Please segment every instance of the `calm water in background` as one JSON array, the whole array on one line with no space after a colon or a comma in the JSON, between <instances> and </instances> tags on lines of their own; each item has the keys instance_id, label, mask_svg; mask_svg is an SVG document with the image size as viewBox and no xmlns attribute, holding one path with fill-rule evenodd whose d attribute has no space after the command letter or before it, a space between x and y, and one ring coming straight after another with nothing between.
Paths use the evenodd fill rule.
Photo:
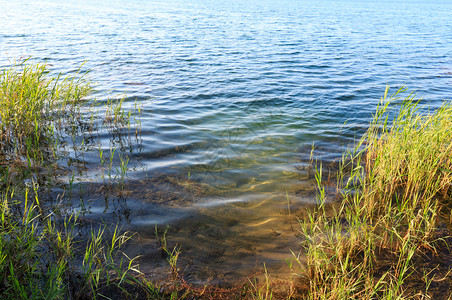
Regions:
<instances>
[{"instance_id":1,"label":"calm water in background","mask_svg":"<svg viewBox=\"0 0 452 300\"><path fill-rule=\"evenodd\" d=\"M127 214L127 227L142 233L142 239L133 249L137 254L148 255L149 269L159 263L146 249L152 242L154 224L171 224L169 238L181 244L186 258L196 264L221 269L232 277L263 261L275 261L290 256L289 248L297 249L297 239L292 231L287 209L291 205L300 207L313 202L313 183L305 169L313 141L319 147L318 158L326 162L337 159L345 148L364 132L387 83L395 88L405 84L436 106L446 99L451 99L452 85L452 1L250 1L238 0L112 1L0 1L0 65L8 66L8 59L32 56L33 61L49 63L52 72L73 72L86 60L83 70L91 70L89 77L96 83L95 96L100 99L126 94L125 109L132 109L137 102L141 107L141 140L129 149L128 197L107 207L93 196L82 196L90 205L91 220ZM88 173L78 177L79 181L101 182L97 168L89 168ZM159 182L169 190L166 201L155 200ZM105 151L109 151L111 135L102 133L100 137ZM168 178L190 178L196 186L187 188L182 181ZM98 153L94 151L85 157L94 167ZM203 281L210 275L197 268L196 279ZM204 193L191 193L194 188L209 190ZM184 191L172 195L179 188Z\"/></svg>"}]
</instances>

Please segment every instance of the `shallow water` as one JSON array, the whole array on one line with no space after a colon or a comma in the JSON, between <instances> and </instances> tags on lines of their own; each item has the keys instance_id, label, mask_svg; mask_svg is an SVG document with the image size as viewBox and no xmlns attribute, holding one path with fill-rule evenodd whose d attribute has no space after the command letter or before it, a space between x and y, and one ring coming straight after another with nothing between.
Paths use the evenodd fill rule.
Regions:
<instances>
[{"instance_id":1,"label":"shallow water","mask_svg":"<svg viewBox=\"0 0 452 300\"><path fill-rule=\"evenodd\" d=\"M167 239L182 246L182 256L194 281L208 280L210 271L217 278L249 273L263 262L273 263L275 273L284 265L283 258L291 257L289 249L298 250L295 213L315 201L314 183L307 169L312 144L317 145L317 157L326 163L339 159L342 151L364 132L386 84L396 88L403 84L417 91L435 107L444 99L450 99L452 83L452 25L450 21L451 1L244 1L190 0L162 1L76 1L0 1L0 65L8 66L8 59L32 56L33 61L47 61L52 72L72 73L87 59L81 70L91 70L89 76L96 83L95 96L101 100L126 96L124 107L131 110L137 105L141 107L141 125L132 125L131 132L139 128L141 134L124 145L112 131L84 132L98 137L104 154L117 147L113 171L120 164L118 152L130 158L123 192L106 195L97 148L92 146L80 159L79 153L69 152L73 161L82 160L86 170L74 177L80 183L80 192L74 192L74 207L81 208L76 199L83 199L86 220L93 222L103 219L122 222L126 228L140 233L141 239L128 250L142 256L141 263L145 269L154 270L163 260L150 250L156 248L154 225L170 225Z\"/></svg>"}]
</instances>

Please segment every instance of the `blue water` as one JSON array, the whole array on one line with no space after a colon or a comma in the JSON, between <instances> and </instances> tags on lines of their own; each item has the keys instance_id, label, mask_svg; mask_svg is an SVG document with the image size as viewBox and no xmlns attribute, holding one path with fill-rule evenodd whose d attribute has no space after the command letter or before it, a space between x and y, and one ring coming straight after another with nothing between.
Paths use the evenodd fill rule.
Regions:
<instances>
[{"instance_id":1,"label":"blue water","mask_svg":"<svg viewBox=\"0 0 452 300\"><path fill-rule=\"evenodd\" d=\"M132 109L137 102L141 107L141 139L130 154L130 179L141 194L131 194L128 207L130 228L151 233L155 223L187 222L193 217L204 219L209 228L233 224L229 231L218 238L201 232L193 238L183 230L174 234L176 240L196 240L205 247L225 242L222 257L231 262L232 253L238 253L251 238L256 238L247 255L275 257L274 251L263 245L272 238L270 230L286 230L288 225L283 210L289 200L296 204L313 203L312 196L301 196L300 190L312 190L313 183L306 169L312 143L318 146L318 159L328 162L338 159L345 149L364 133L378 101L388 84L395 89L405 84L411 90L415 90L434 107L452 96L452 1L355 1L185 0L163 1L154 0L116 1L0 1L0 65L9 66L8 60L30 57L32 61L47 62L52 72L72 73L86 60L81 70L90 70L89 76L95 84L95 97L102 99L126 95L125 108ZM145 192L146 180L157 173L188 178L213 190L209 195L200 197L181 208L154 205L153 196ZM109 149L109 135L102 135L102 148ZM91 210L98 213L110 211L99 204ZM100 180L95 171L90 177ZM283 254L288 249L275 247ZM289 241L282 239L279 245Z\"/></svg>"}]
</instances>

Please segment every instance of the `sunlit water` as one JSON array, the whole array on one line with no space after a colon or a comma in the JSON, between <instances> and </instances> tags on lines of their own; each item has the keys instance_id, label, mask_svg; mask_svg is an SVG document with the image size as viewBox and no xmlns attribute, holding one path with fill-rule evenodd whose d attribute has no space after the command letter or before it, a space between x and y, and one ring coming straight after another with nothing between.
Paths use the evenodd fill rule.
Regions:
<instances>
[{"instance_id":1,"label":"sunlit water","mask_svg":"<svg viewBox=\"0 0 452 300\"><path fill-rule=\"evenodd\" d=\"M430 101L433 107L450 97L452 89L452 3L448 1L250 1L186 0L164 1L0 1L0 65L8 66L8 59L31 57L33 61L48 63L52 72L72 73L85 61L81 71L91 70L89 76L95 83L95 96L99 99L126 97L124 107L128 110L141 106L141 125L132 124L131 131L140 129L139 136L130 138L128 147L122 147L111 132L85 133L99 136L104 154L117 148L113 171L120 165L118 152L129 158L123 194L105 196L103 185L108 175L100 171L98 150L91 149L83 157L88 170L75 176L75 182L89 182L73 198L82 198L88 221L113 220L122 222L124 227L140 233L140 239L127 251L142 256L141 264L150 274L163 263L158 253L154 235L154 226L169 224L168 241L180 244L188 278L195 282L205 282L210 276L227 280L246 274L264 262L273 266L275 274L284 265L283 260L299 249L295 213L315 201L314 183L307 169L312 143L318 147L317 158L326 163L339 159L343 150L364 132L387 83L395 88L404 84ZM77 153L70 153L74 159L80 159Z\"/></svg>"}]
</instances>

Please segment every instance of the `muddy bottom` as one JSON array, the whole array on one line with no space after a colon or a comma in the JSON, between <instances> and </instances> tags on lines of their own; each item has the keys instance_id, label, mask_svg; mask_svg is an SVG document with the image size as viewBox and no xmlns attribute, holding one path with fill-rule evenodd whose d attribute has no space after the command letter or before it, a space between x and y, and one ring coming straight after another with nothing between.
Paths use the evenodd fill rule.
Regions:
<instances>
[{"instance_id":1,"label":"muddy bottom","mask_svg":"<svg viewBox=\"0 0 452 300\"><path fill-rule=\"evenodd\" d=\"M166 234L166 241L170 250L179 245L181 253L178 260L178 266L183 277L191 283L203 285L207 283L213 285L231 285L263 271L264 263L274 278L288 279L289 269L285 260L291 257L291 250L297 253L300 247L296 229L292 229L296 221L292 220L292 225L287 213L284 209L280 210L276 216L272 210L272 217L261 215L251 209L237 208L233 204L220 207L197 210L190 216L171 223ZM166 263L167 256L161 250L161 241L156 239L155 227L144 227L136 230L140 237L138 241L128 247L126 251L132 255L140 255L140 262L141 270L148 274L153 273L156 265L160 265L162 260ZM159 226L157 231L159 236L163 236L164 226Z\"/></svg>"},{"instance_id":2,"label":"muddy bottom","mask_svg":"<svg viewBox=\"0 0 452 300\"><path fill-rule=\"evenodd\" d=\"M248 282L249 278L263 276L265 267L272 280L289 281L291 273L288 263L300 250L299 225L297 219L304 210L315 203L314 181L309 180L286 193L268 193L248 191L223 191L182 178L164 175L158 175L148 179L128 182L122 185L86 183L82 193L75 196L84 198L84 222L95 224L102 220L113 223L119 222L124 230L136 233L135 237L123 250L130 257L139 257L137 261L141 271L156 282L167 282L171 274L170 256L163 248L171 252L175 249L179 251L176 267L179 275L188 283L196 285L208 285L222 287L236 286Z\"/></svg>"}]
</instances>

